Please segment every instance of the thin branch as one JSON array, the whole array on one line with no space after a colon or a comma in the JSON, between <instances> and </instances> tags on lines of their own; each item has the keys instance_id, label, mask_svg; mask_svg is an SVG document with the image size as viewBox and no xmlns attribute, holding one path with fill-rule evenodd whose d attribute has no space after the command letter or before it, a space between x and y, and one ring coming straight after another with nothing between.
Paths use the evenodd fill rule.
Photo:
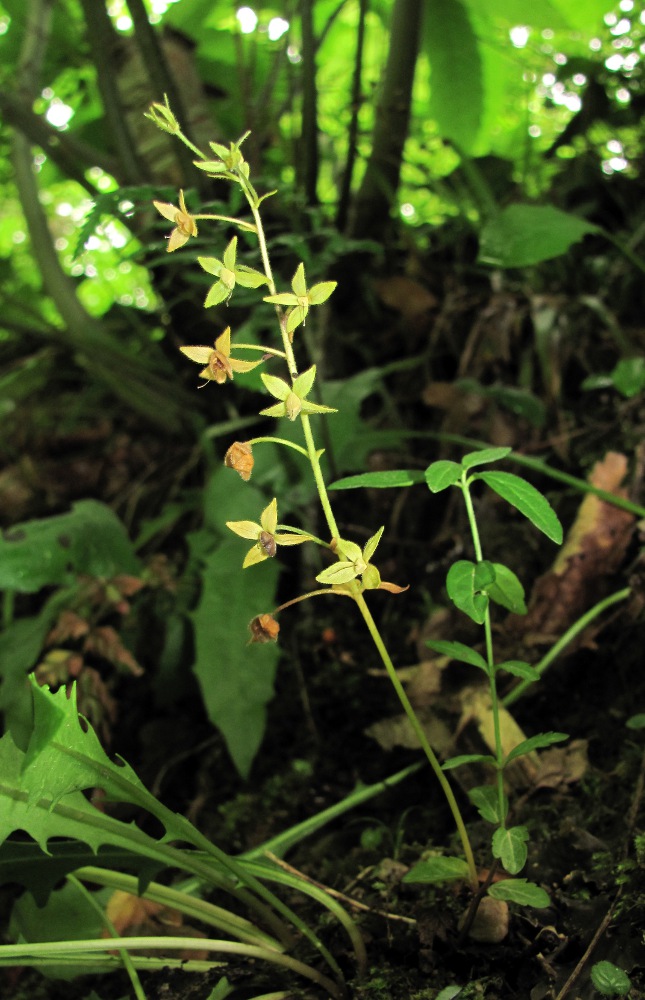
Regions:
<instances>
[{"instance_id":1,"label":"thin branch","mask_svg":"<svg viewBox=\"0 0 645 1000\"><path fill-rule=\"evenodd\" d=\"M339 231L344 231L347 224L353 173L357 155L357 146L359 127L359 115L362 99L362 69L365 34L365 23L368 6L368 0L359 0L359 16L357 28L357 40L350 100L351 114L347 138L348 144L346 164L342 179L336 218L336 224Z\"/></svg>"},{"instance_id":2,"label":"thin branch","mask_svg":"<svg viewBox=\"0 0 645 1000\"><path fill-rule=\"evenodd\" d=\"M133 185L140 184L146 177L146 171L138 155L135 141L127 122L125 111L118 88L114 64L114 54L119 40L113 28L104 0L80 0L84 15L87 35L91 49L91 56L96 66L98 87L100 91L104 112L126 182Z\"/></svg>"}]
</instances>

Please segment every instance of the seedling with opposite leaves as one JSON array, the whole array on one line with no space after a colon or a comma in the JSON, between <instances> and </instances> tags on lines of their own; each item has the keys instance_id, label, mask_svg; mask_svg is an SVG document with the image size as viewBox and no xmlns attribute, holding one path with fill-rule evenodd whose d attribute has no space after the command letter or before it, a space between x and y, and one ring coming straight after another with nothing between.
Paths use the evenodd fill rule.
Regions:
<instances>
[{"instance_id":1,"label":"seedling with opposite leaves","mask_svg":"<svg viewBox=\"0 0 645 1000\"><path fill-rule=\"evenodd\" d=\"M466 764L485 764L494 771L494 784L477 787L470 792L470 798L482 817L496 827L492 839L492 853L508 874L515 876L524 868L527 858L528 831L526 827L508 825L509 805L504 786L504 771L511 762L567 738L566 734L555 732L538 734L521 742L509 751L503 747L500 720L500 702L497 686L498 675L506 673L528 683L538 680L540 675L529 663L518 660L495 663L490 608L492 602L513 613L526 614L523 587L516 574L503 564L490 562L484 558L471 493L472 484L480 480L515 508L557 545L562 542L562 527L550 504L538 490L519 476L504 471L472 471L505 458L511 452L511 448L490 448L466 454L460 463L444 460L433 463L425 470L425 482L434 494L454 486L463 494L476 560L458 560L449 569L446 582L448 596L456 607L484 629L485 654L458 641L431 641L427 644L437 652L480 669L487 676L493 725L495 754L462 754L444 762L443 769L450 770ZM487 892L494 898L540 907L549 905L548 895L542 888L523 879L512 878L490 885ZM406 875L405 880L430 882L466 876L465 864L459 859L438 858L421 862Z\"/></svg>"}]
</instances>

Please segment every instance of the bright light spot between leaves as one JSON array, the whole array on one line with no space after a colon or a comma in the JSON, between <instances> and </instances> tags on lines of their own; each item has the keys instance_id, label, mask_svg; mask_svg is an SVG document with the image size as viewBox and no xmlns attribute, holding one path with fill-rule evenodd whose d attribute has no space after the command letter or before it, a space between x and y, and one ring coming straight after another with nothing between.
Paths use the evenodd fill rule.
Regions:
<instances>
[{"instance_id":1,"label":"bright light spot between leaves","mask_svg":"<svg viewBox=\"0 0 645 1000\"><path fill-rule=\"evenodd\" d=\"M242 33L252 33L255 29L258 22L258 18L255 12L249 7L242 7L237 10L236 15Z\"/></svg>"},{"instance_id":2,"label":"bright light spot between leaves","mask_svg":"<svg viewBox=\"0 0 645 1000\"><path fill-rule=\"evenodd\" d=\"M301 62L302 58L296 46L290 45L287 49L287 57L290 62L295 65Z\"/></svg>"},{"instance_id":3,"label":"bright light spot between leaves","mask_svg":"<svg viewBox=\"0 0 645 1000\"><path fill-rule=\"evenodd\" d=\"M629 19L623 17L611 30L611 35L619 35L624 34L631 29L631 23Z\"/></svg>"},{"instance_id":4,"label":"bright light spot between leaves","mask_svg":"<svg viewBox=\"0 0 645 1000\"><path fill-rule=\"evenodd\" d=\"M616 92L616 100L620 103L624 104L628 104L631 99L631 95L629 91L625 88L619 88Z\"/></svg>"},{"instance_id":5,"label":"bright light spot between leaves","mask_svg":"<svg viewBox=\"0 0 645 1000\"><path fill-rule=\"evenodd\" d=\"M612 72L616 72L622 68L624 62L624 58L621 54L616 54L611 56L605 60L605 64L606 68Z\"/></svg>"},{"instance_id":6,"label":"bright light spot between leaves","mask_svg":"<svg viewBox=\"0 0 645 1000\"><path fill-rule=\"evenodd\" d=\"M589 43L589 47L591 50L596 52L601 50L602 46L602 41L598 38L592 38Z\"/></svg>"},{"instance_id":7,"label":"bright light spot between leaves","mask_svg":"<svg viewBox=\"0 0 645 1000\"><path fill-rule=\"evenodd\" d=\"M65 128L73 116L74 112L72 108L64 104L59 100L54 100L46 112L45 116L48 122L55 127L60 128Z\"/></svg>"},{"instance_id":8,"label":"bright light spot between leaves","mask_svg":"<svg viewBox=\"0 0 645 1000\"><path fill-rule=\"evenodd\" d=\"M129 16L125 14L120 16L116 20L115 25L117 30L125 32L131 29L134 24Z\"/></svg>"},{"instance_id":9,"label":"bright light spot between leaves","mask_svg":"<svg viewBox=\"0 0 645 1000\"><path fill-rule=\"evenodd\" d=\"M22 231L18 230L12 234L12 240L14 244L20 244L24 242L26 238L26 234Z\"/></svg>"},{"instance_id":10,"label":"bright light spot between leaves","mask_svg":"<svg viewBox=\"0 0 645 1000\"><path fill-rule=\"evenodd\" d=\"M541 128L537 125L531 125L528 130L529 134L532 138L536 138L541 136L542 132Z\"/></svg>"},{"instance_id":11,"label":"bright light spot between leaves","mask_svg":"<svg viewBox=\"0 0 645 1000\"><path fill-rule=\"evenodd\" d=\"M573 83L577 86L582 86L586 83L587 79L585 75L581 73L578 73L573 76Z\"/></svg>"},{"instance_id":12,"label":"bright light spot between leaves","mask_svg":"<svg viewBox=\"0 0 645 1000\"><path fill-rule=\"evenodd\" d=\"M4 35L8 30L12 19L5 15L0 18L0 35Z\"/></svg>"},{"instance_id":13,"label":"bright light spot between leaves","mask_svg":"<svg viewBox=\"0 0 645 1000\"><path fill-rule=\"evenodd\" d=\"M633 10L634 4L634 0L622 0L619 4L619 8L621 11L626 13Z\"/></svg>"},{"instance_id":14,"label":"bright light spot between leaves","mask_svg":"<svg viewBox=\"0 0 645 1000\"><path fill-rule=\"evenodd\" d=\"M516 26L510 29L509 33L511 41L514 47L519 48L525 47L528 41L530 32L526 26Z\"/></svg>"},{"instance_id":15,"label":"bright light spot between leaves","mask_svg":"<svg viewBox=\"0 0 645 1000\"><path fill-rule=\"evenodd\" d=\"M603 161L602 166L603 172L609 174L615 172L619 172L626 169L628 165L627 160L622 157L614 157L607 161Z\"/></svg>"},{"instance_id":16,"label":"bright light spot between leaves","mask_svg":"<svg viewBox=\"0 0 645 1000\"><path fill-rule=\"evenodd\" d=\"M405 218L412 218L416 213L415 209L413 205L409 203L402 204L400 209L401 215Z\"/></svg>"},{"instance_id":17,"label":"bright light spot between leaves","mask_svg":"<svg viewBox=\"0 0 645 1000\"><path fill-rule=\"evenodd\" d=\"M609 152L616 154L623 154L623 146L621 142L617 140L611 140L607 142L607 148Z\"/></svg>"},{"instance_id":18,"label":"bright light spot between leaves","mask_svg":"<svg viewBox=\"0 0 645 1000\"><path fill-rule=\"evenodd\" d=\"M562 53L556 53L553 58L555 63L558 65L564 65L568 62L566 55Z\"/></svg>"},{"instance_id":19,"label":"bright light spot between leaves","mask_svg":"<svg viewBox=\"0 0 645 1000\"><path fill-rule=\"evenodd\" d=\"M554 85L556 81L555 75L551 73L545 73L542 78L542 82L546 87L550 87Z\"/></svg>"},{"instance_id":20,"label":"bright light spot between leaves","mask_svg":"<svg viewBox=\"0 0 645 1000\"><path fill-rule=\"evenodd\" d=\"M271 41L275 41L282 37L289 28L289 22L279 17L271 19L268 26L268 36Z\"/></svg>"}]
</instances>

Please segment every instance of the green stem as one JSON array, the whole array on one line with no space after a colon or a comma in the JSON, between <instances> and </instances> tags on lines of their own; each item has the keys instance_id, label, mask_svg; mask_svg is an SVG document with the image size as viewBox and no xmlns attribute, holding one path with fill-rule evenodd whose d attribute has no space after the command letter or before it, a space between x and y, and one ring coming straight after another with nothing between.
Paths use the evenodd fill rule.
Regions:
<instances>
[{"instance_id":1,"label":"green stem","mask_svg":"<svg viewBox=\"0 0 645 1000\"><path fill-rule=\"evenodd\" d=\"M305 457L309 459L309 454L306 449L299 445L286 439L274 436L258 436L247 441L246 443L252 446L259 443L274 443L285 446L297 451Z\"/></svg>"},{"instance_id":2,"label":"green stem","mask_svg":"<svg viewBox=\"0 0 645 1000\"><path fill-rule=\"evenodd\" d=\"M541 676L551 664L574 638L580 634L591 622L609 607L628 598L631 593L631 588L627 587L603 599L581 616L577 621L572 624L534 667ZM504 707L510 706L521 697L532 682L524 680L511 691L501 700Z\"/></svg>"},{"instance_id":3,"label":"green stem","mask_svg":"<svg viewBox=\"0 0 645 1000\"><path fill-rule=\"evenodd\" d=\"M457 828L469 870L470 880L473 890L477 888L478 882L477 871L469 838L460 810L451 787L432 748L429 743L422 726L408 698L375 622L362 594L358 593L354 598L360 611L406 715L445 796Z\"/></svg>"},{"instance_id":4,"label":"green stem","mask_svg":"<svg viewBox=\"0 0 645 1000\"><path fill-rule=\"evenodd\" d=\"M300 417L309 457L319 497L328 527L332 538L340 538L340 533L330 503L325 482L320 465L320 456L315 444L308 414L301 413Z\"/></svg>"},{"instance_id":5,"label":"green stem","mask_svg":"<svg viewBox=\"0 0 645 1000\"><path fill-rule=\"evenodd\" d=\"M55 961L58 956L99 953L116 949L138 950L143 949L189 951L193 950L244 956L262 960L288 969L316 983L328 992L331 997L341 998L341 989L333 981L310 966L290 956L259 947L230 941L198 938L166 936L137 936L71 941L30 943L0 946L0 959L13 959L17 965L29 964L32 958L40 963L45 956Z\"/></svg>"},{"instance_id":6,"label":"green stem","mask_svg":"<svg viewBox=\"0 0 645 1000\"><path fill-rule=\"evenodd\" d=\"M95 898L79 880L74 874L67 875L67 881L74 886L77 890L98 914L101 921L109 933L111 937L115 939L119 937L112 921L108 918L107 914L97 902ZM119 956L130 980L137 1000L147 1000L139 977L128 951L124 949L119 949Z\"/></svg>"},{"instance_id":7,"label":"green stem","mask_svg":"<svg viewBox=\"0 0 645 1000\"><path fill-rule=\"evenodd\" d=\"M498 693L497 688L490 611L490 603L488 600L485 613L484 624L487 668L495 744L496 772L496 782L498 801L498 812L500 819L500 827L504 828L505 823L503 765L504 759L504 751L502 743ZM464 471L459 485L463 494L477 563L483 562L483 552L473 504L469 489L470 480L466 471Z\"/></svg>"},{"instance_id":8,"label":"green stem","mask_svg":"<svg viewBox=\"0 0 645 1000\"><path fill-rule=\"evenodd\" d=\"M283 951L285 946L248 920L223 908L206 901L185 890L154 882L150 882L142 894L139 889L139 879L135 876L124 873L92 866L85 866L75 871L75 876L79 879L125 892L177 910L191 919L196 919L245 943L258 945L277 951Z\"/></svg>"}]
</instances>

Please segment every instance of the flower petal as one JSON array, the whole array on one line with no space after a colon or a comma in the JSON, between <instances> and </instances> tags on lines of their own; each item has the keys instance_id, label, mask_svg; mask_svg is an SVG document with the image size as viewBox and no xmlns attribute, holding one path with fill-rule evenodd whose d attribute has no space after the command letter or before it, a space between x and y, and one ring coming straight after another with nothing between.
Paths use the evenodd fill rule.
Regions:
<instances>
[{"instance_id":1,"label":"flower petal","mask_svg":"<svg viewBox=\"0 0 645 1000\"><path fill-rule=\"evenodd\" d=\"M296 545L311 540L311 536L303 535L299 535L291 533L276 533L274 537L277 544L283 546L287 546Z\"/></svg>"},{"instance_id":2,"label":"flower petal","mask_svg":"<svg viewBox=\"0 0 645 1000\"><path fill-rule=\"evenodd\" d=\"M247 568L250 566L254 565L267 559L268 555L260 546L256 544L248 551L244 560L242 568Z\"/></svg>"},{"instance_id":3,"label":"flower petal","mask_svg":"<svg viewBox=\"0 0 645 1000\"><path fill-rule=\"evenodd\" d=\"M228 528L239 536L248 539L257 540L262 530L262 525L246 520L240 521L230 521L225 523Z\"/></svg>"},{"instance_id":4,"label":"flower petal","mask_svg":"<svg viewBox=\"0 0 645 1000\"><path fill-rule=\"evenodd\" d=\"M249 362L236 359L230 358L230 366L233 372L243 373L251 371L263 363L262 359L257 361Z\"/></svg>"},{"instance_id":5,"label":"flower petal","mask_svg":"<svg viewBox=\"0 0 645 1000\"><path fill-rule=\"evenodd\" d=\"M261 528L273 535L275 533L277 526L277 500L275 497L262 512L260 519Z\"/></svg>"},{"instance_id":6,"label":"flower petal","mask_svg":"<svg viewBox=\"0 0 645 1000\"><path fill-rule=\"evenodd\" d=\"M231 334L230 327L227 327L215 341L215 349L227 357L230 355L230 336Z\"/></svg>"},{"instance_id":7,"label":"flower petal","mask_svg":"<svg viewBox=\"0 0 645 1000\"><path fill-rule=\"evenodd\" d=\"M186 244L189 239L189 234L185 233L179 228L175 228L171 233L168 239L167 252L172 252Z\"/></svg>"},{"instance_id":8,"label":"flower petal","mask_svg":"<svg viewBox=\"0 0 645 1000\"><path fill-rule=\"evenodd\" d=\"M191 360L200 364L207 364L214 349L204 346L188 345L190 346L182 346L179 348L181 352Z\"/></svg>"},{"instance_id":9,"label":"flower petal","mask_svg":"<svg viewBox=\"0 0 645 1000\"><path fill-rule=\"evenodd\" d=\"M174 205L157 201L153 201L153 205L164 218L174 223L176 219L179 209Z\"/></svg>"}]
</instances>

